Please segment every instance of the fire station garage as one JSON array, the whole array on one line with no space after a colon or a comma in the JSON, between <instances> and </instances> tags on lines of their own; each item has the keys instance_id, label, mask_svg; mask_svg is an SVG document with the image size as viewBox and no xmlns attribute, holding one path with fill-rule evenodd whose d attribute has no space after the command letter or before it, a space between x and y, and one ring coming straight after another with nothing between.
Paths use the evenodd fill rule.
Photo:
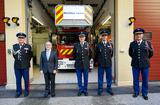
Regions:
<instances>
[{"instance_id":1,"label":"fire station garage","mask_svg":"<svg viewBox=\"0 0 160 105\"><path fill-rule=\"evenodd\" d=\"M30 75L30 84L44 84L44 79L43 75L39 73L40 54L45 48L45 41L51 41L53 45L54 49L56 49L58 53L58 60L59 70L56 76L56 83L59 84L63 83L68 84L73 83L77 83L77 80L73 65L74 61L72 57L73 43L78 42L78 33L83 31L88 33L86 38L92 47L94 53L94 46L100 41L99 30L102 28L109 28L111 31L111 35L109 38L112 42L114 46L114 55L112 61L113 62L112 69L113 69L112 76L114 80L114 84L120 86L132 85L132 75L131 68L130 64L131 60L128 54L128 50L130 42L133 41L133 32L134 28L141 27L145 29L146 31L144 38L151 41L153 45L155 51L154 56L151 60L151 65L149 77L149 81L156 81L160 80L160 72L158 69L160 66L158 63L160 60L160 53L159 49L160 45L160 38L158 34L160 31L160 22L159 18L160 2L159 0L116 0L15 0L11 5L10 0L0 0L0 21L0 52L1 56L0 67L0 85L5 85L9 88L15 88L14 63L13 56L9 52L13 44L17 43L16 33L20 32L24 32L28 35L27 38L27 43L31 44L33 48L33 58L31 62ZM97 83L97 67L94 65L93 67L94 62L90 61L89 83ZM77 11L73 9L70 9L74 6L79 6L76 8L82 8ZM80 13L74 17L69 17L74 12ZM17 22L12 22L12 17L17 17ZM131 21L130 18L135 18L135 21ZM68 15L67 19L64 15ZM82 18L76 16L82 16Z\"/></svg>"},{"instance_id":2,"label":"fire station garage","mask_svg":"<svg viewBox=\"0 0 160 105\"><path fill-rule=\"evenodd\" d=\"M56 83L77 83L77 77L76 77L74 64L75 62L72 56L74 42L75 43L79 41L78 36L79 32L87 32L86 40L90 43L90 46L92 46L93 56L94 54L94 48L96 44L100 39L98 33L99 35L99 29L104 28L111 28L111 15L114 16L114 2L104 2L98 3L96 0L92 5L90 1L83 1L80 6L76 6L79 4L79 1L66 1L64 4L66 5L61 5L61 1L60 0L57 4L57 1L50 1L43 0L39 1L33 1L32 4L32 12L31 10L32 16L32 42L34 55L33 62L33 79L32 84L43 84L44 80L43 76L39 72L40 54L44 49L44 45L46 41L50 40L53 44L54 49L56 49L58 54L58 73L56 76ZM89 83L97 83L97 67L93 67L94 63L93 61L90 62ZM96 18L100 18L100 20L94 20L97 22L94 26L96 28L93 28L93 23L93 19L96 19ZM100 10L104 8L104 12L99 14ZM82 16L84 14L86 15L86 19L85 19L84 20ZM106 7L109 7L107 12L104 5L106 5ZM74 12L78 14L78 15L72 16ZM43 13L40 11L43 11L45 10L48 11ZM87 5L82 5L85 4L90 4L93 6ZM85 11L82 11L84 7ZM113 71L113 75L114 77L114 73ZM45 18L48 17L48 19ZM64 18L67 17L67 19ZM40 5L35 5L38 4ZM82 13L85 12L87 13Z\"/></svg>"}]
</instances>

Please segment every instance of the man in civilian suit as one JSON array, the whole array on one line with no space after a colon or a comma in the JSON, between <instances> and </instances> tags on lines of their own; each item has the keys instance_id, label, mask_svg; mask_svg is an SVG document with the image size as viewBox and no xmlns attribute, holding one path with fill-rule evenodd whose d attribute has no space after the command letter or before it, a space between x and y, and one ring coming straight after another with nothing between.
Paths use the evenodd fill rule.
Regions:
<instances>
[{"instance_id":1,"label":"man in civilian suit","mask_svg":"<svg viewBox=\"0 0 160 105\"><path fill-rule=\"evenodd\" d=\"M140 89L139 91L139 79L140 73L141 71L142 77L142 95L145 100L148 100L148 95L147 97L148 91L148 79L150 63L150 59L153 55L153 49L151 43L151 42L144 40L143 39L144 29L140 28L136 28L138 29L135 29L133 33L135 38L135 40L130 43L129 52L129 54L132 59L131 66L132 66L133 80L133 86L134 92L133 97L138 97Z\"/></svg>"},{"instance_id":2,"label":"man in civilian suit","mask_svg":"<svg viewBox=\"0 0 160 105\"><path fill-rule=\"evenodd\" d=\"M45 51L42 51L40 59L40 72L44 74L45 84L45 92L44 97L48 97L48 96L50 93L52 98L53 97L55 96L55 77L57 70L58 66L58 62L57 55L56 51L53 51L52 48L52 43L48 41L47 43L46 41L45 47Z\"/></svg>"}]
</instances>

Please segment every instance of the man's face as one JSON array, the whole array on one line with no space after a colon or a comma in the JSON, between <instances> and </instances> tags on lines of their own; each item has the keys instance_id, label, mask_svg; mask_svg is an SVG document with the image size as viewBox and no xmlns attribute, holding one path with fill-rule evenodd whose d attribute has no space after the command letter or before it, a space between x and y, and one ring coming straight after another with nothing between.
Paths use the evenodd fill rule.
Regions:
<instances>
[{"instance_id":1,"label":"man's face","mask_svg":"<svg viewBox=\"0 0 160 105\"><path fill-rule=\"evenodd\" d=\"M18 37L18 41L20 44L25 43L26 38L24 37Z\"/></svg>"},{"instance_id":2,"label":"man's face","mask_svg":"<svg viewBox=\"0 0 160 105\"><path fill-rule=\"evenodd\" d=\"M107 41L108 36L106 35L102 35L102 41Z\"/></svg>"},{"instance_id":3,"label":"man's face","mask_svg":"<svg viewBox=\"0 0 160 105\"><path fill-rule=\"evenodd\" d=\"M135 39L138 40L142 40L143 36L143 33L136 33L135 35Z\"/></svg>"},{"instance_id":4,"label":"man's face","mask_svg":"<svg viewBox=\"0 0 160 105\"><path fill-rule=\"evenodd\" d=\"M46 50L48 50L52 49L52 43L48 42L45 44Z\"/></svg>"},{"instance_id":5,"label":"man's face","mask_svg":"<svg viewBox=\"0 0 160 105\"><path fill-rule=\"evenodd\" d=\"M80 42L84 42L85 40L85 36L79 36L79 40Z\"/></svg>"}]
</instances>

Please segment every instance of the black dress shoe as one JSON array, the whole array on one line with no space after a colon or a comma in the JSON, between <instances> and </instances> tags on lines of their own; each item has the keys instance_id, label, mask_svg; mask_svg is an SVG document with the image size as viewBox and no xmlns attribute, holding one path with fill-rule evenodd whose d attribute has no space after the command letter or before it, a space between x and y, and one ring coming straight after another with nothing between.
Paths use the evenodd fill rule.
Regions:
<instances>
[{"instance_id":1,"label":"black dress shoe","mask_svg":"<svg viewBox=\"0 0 160 105\"><path fill-rule=\"evenodd\" d=\"M15 97L17 98L21 96L21 94L20 93L16 93Z\"/></svg>"},{"instance_id":2,"label":"black dress shoe","mask_svg":"<svg viewBox=\"0 0 160 105\"><path fill-rule=\"evenodd\" d=\"M53 93L52 92L51 97L55 97L55 93Z\"/></svg>"},{"instance_id":3,"label":"black dress shoe","mask_svg":"<svg viewBox=\"0 0 160 105\"><path fill-rule=\"evenodd\" d=\"M148 96L144 95L142 95L142 96L144 100L148 100Z\"/></svg>"},{"instance_id":4,"label":"black dress shoe","mask_svg":"<svg viewBox=\"0 0 160 105\"><path fill-rule=\"evenodd\" d=\"M25 97L29 96L29 93L25 93L24 96Z\"/></svg>"},{"instance_id":5,"label":"black dress shoe","mask_svg":"<svg viewBox=\"0 0 160 105\"><path fill-rule=\"evenodd\" d=\"M107 91L109 90L106 91L112 96L115 94L111 91Z\"/></svg>"},{"instance_id":6,"label":"black dress shoe","mask_svg":"<svg viewBox=\"0 0 160 105\"><path fill-rule=\"evenodd\" d=\"M81 96L82 94L82 92L78 92L77 96Z\"/></svg>"},{"instance_id":7,"label":"black dress shoe","mask_svg":"<svg viewBox=\"0 0 160 105\"><path fill-rule=\"evenodd\" d=\"M84 95L87 96L88 96L88 92L84 92Z\"/></svg>"},{"instance_id":8,"label":"black dress shoe","mask_svg":"<svg viewBox=\"0 0 160 105\"><path fill-rule=\"evenodd\" d=\"M98 96L102 96L102 92L98 92L97 94Z\"/></svg>"},{"instance_id":9,"label":"black dress shoe","mask_svg":"<svg viewBox=\"0 0 160 105\"><path fill-rule=\"evenodd\" d=\"M134 93L133 96L134 98L138 97L139 94Z\"/></svg>"}]
</instances>

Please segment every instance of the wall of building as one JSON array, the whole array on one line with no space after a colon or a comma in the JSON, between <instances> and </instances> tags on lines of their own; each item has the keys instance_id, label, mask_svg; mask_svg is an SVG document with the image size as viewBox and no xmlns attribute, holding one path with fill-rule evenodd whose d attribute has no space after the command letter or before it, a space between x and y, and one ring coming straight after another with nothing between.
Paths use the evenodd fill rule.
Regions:
<instances>
[{"instance_id":1,"label":"wall of building","mask_svg":"<svg viewBox=\"0 0 160 105\"><path fill-rule=\"evenodd\" d=\"M18 22L20 25L21 26L17 26L12 22L10 20L11 26L5 26L6 42L6 59L7 63L6 61L7 73L7 84L8 88L15 88L15 82L14 67L14 60L12 54L10 54L8 53L8 49L12 49L12 45L16 43L17 43L17 39L16 35L18 32L22 32L26 33L26 22L25 5L25 0L13 0L15 1L11 3L11 1L9 0L5 0L5 16L8 17L12 18L13 17L19 17L19 21ZM14 86L12 86L13 84ZM31 75L30 76L31 78Z\"/></svg>"},{"instance_id":2,"label":"wall of building","mask_svg":"<svg viewBox=\"0 0 160 105\"><path fill-rule=\"evenodd\" d=\"M131 60L128 54L129 45L132 40L133 36L133 25L131 26L127 25L129 24L129 22L128 18L132 16L133 16L133 9L134 3L133 5L133 0L115 0L115 60L116 78L116 83L118 86L127 85L132 85L132 75L131 68L130 63L131 65Z\"/></svg>"},{"instance_id":3,"label":"wall of building","mask_svg":"<svg viewBox=\"0 0 160 105\"><path fill-rule=\"evenodd\" d=\"M6 54L5 46L5 44L6 46L5 41L0 41L0 55L2 55L4 56L1 56L0 65L0 85L5 85L6 83L6 56L5 52ZM2 20L4 16L4 0L0 0L0 33L1 35L5 35L5 25Z\"/></svg>"},{"instance_id":4,"label":"wall of building","mask_svg":"<svg viewBox=\"0 0 160 105\"><path fill-rule=\"evenodd\" d=\"M160 46L160 0L134 0L134 15L136 19L135 26L135 28L140 27L144 28L146 31L147 32L152 32L152 42L154 49L154 55L152 59L151 60L151 66L150 71L149 80L160 80L160 72L159 67L160 69L159 61L160 63L160 48L159 50Z\"/></svg>"}]
</instances>

